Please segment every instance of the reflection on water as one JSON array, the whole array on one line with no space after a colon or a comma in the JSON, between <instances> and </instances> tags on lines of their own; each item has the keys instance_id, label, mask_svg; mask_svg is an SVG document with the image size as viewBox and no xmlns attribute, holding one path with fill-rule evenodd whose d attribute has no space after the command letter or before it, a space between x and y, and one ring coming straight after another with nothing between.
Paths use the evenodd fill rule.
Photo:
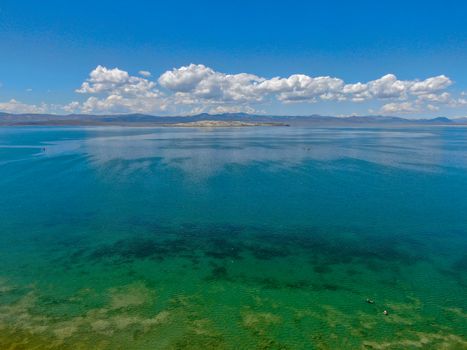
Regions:
<instances>
[{"instance_id":1,"label":"reflection on water","mask_svg":"<svg viewBox=\"0 0 467 350\"><path fill-rule=\"evenodd\" d=\"M436 128L406 131L386 129L369 129L363 130L351 129L277 128L257 128L243 129L195 129L163 128L146 130L142 133L126 134L124 129L117 135L109 135L106 129L90 129L91 137L77 140L64 140L50 144L45 155L56 156L71 152L86 153L99 167L114 160L124 160L138 162L143 167L149 165L152 159L159 159L166 165L179 168L193 177L207 177L231 164L245 165L255 162L269 163L273 166L294 166L308 160L332 161L338 159L350 158L390 166L430 171L436 171L438 166L466 166L465 155L462 151L467 142L462 132L457 130L440 130ZM445 149L446 137L449 137L450 149Z\"/></svg>"},{"instance_id":2,"label":"reflection on water","mask_svg":"<svg viewBox=\"0 0 467 350\"><path fill-rule=\"evenodd\" d=\"M0 128L0 336L0 349L444 349L467 349L467 220L467 175L466 130L459 128L387 129L259 127L242 129L114 128Z\"/></svg>"}]
</instances>

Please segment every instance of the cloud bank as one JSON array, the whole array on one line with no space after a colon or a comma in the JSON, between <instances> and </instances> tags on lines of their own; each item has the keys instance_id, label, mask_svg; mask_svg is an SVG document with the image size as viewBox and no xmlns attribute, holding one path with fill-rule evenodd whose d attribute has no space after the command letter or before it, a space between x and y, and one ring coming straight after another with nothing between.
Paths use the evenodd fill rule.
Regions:
<instances>
[{"instance_id":1,"label":"cloud bank","mask_svg":"<svg viewBox=\"0 0 467 350\"><path fill-rule=\"evenodd\" d=\"M422 80L402 80L393 74L387 74L377 79L365 82L345 82L342 78L327 76L311 76L303 74L294 74L287 77L277 77L267 78L248 73L226 74L201 64L191 64L166 71L153 80L150 71L140 70L136 76L118 68L108 68L100 65L91 71L88 77L75 91L82 98L58 108L68 113L178 113L187 114L203 112L219 113L243 111L253 113L272 103L286 104L299 103L310 104L327 101L361 103L375 100L381 104L376 112L384 114L413 113L438 110L440 106L459 107L467 104L465 96L454 97L447 90L454 82L445 75L432 76ZM48 110L48 105L28 105L14 100L0 104L0 110L9 112L42 113Z\"/></svg>"},{"instance_id":2,"label":"cloud bank","mask_svg":"<svg viewBox=\"0 0 467 350\"><path fill-rule=\"evenodd\" d=\"M49 108L45 103L39 105L31 104L26 104L18 101L14 99L12 99L6 102L0 102L0 111L11 113L47 113Z\"/></svg>"}]
</instances>

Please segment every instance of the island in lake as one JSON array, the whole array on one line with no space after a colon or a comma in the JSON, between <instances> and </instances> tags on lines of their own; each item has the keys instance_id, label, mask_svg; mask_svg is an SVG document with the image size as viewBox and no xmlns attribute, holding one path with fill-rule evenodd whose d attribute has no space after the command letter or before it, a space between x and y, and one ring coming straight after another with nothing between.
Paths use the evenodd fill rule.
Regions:
<instances>
[{"instance_id":1,"label":"island in lake","mask_svg":"<svg viewBox=\"0 0 467 350\"><path fill-rule=\"evenodd\" d=\"M243 127L266 126L288 126L290 125L285 123L279 122L248 122L232 120L232 121L207 120L206 120L199 121L189 122L185 122L170 124L163 124L172 127L192 127L196 128L201 127L205 128L224 127Z\"/></svg>"}]
</instances>

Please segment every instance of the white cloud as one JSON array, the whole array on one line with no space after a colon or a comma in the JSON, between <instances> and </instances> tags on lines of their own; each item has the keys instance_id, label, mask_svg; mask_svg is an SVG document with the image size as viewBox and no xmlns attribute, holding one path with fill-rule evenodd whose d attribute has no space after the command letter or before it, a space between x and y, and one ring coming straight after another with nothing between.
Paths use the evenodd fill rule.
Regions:
<instances>
[{"instance_id":1,"label":"white cloud","mask_svg":"<svg viewBox=\"0 0 467 350\"><path fill-rule=\"evenodd\" d=\"M67 113L74 113L79 112L80 108L80 103L77 101L73 101L68 104L63 106L62 109Z\"/></svg>"},{"instance_id":2,"label":"white cloud","mask_svg":"<svg viewBox=\"0 0 467 350\"><path fill-rule=\"evenodd\" d=\"M442 75L422 80L400 80L393 74L388 74L378 79L364 83L360 82L347 84L340 78L325 76L312 77L304 74L295 74L288 77L275 77L268 79L247 73L227 74L215 71L211 68L201 65L190 64L179 68L175 68L162 74L158 81L161 86L175 93L177 103L182 104L207 103L228 103L232 102L243 103L256 103L265 101L270 97L284 103L325 101L329 100L361 102L374 99L384 99L407 100L411 97L423 96L437 93L450 86L453 82L447 77Z\"/></svg>"},{"instance_id":3,"label":"white cloud","mask_svg":"<svg viewBox=\"0 0 467 350\"><path fill-rule=\"evenodd\" d=\"M197 102L225 103L234 102L239 103L250 102L254 103L261 102L270 95L276 96L278 100L285 102L304 101L311 101L317 98L326 99L333 99L335 94L339 93L343 85L343 81L337 78L327 77L311 77L301 74L292 75L287 78L276 77L271 79L267 79L256 75L244 73L232 74L227 74L215 71L203 65L189 64L191 65L173 69L162 74L158 80L161 86L175 93L180 103L193 103Z\"/></svg>"},{"instance_id":4,"label":"white cloud","mask_svg":"<svg viewBox=\"0 0 467 350\"><path fill-rule=\"evenodd\" d=\"M47 113L49 108L46 104L42 103L38 105L32 104L26 104L21 102L14 99L12 99L7 102L0 103L0 111L11 113L25 113L23 114L32 113Z\"/></svg>"},{"instance_id":5,"label":"white cloud","mask_svg":"<svg viewBox=\"0 0 467 350\"><path fill-rule=\"evenodd\" d=\"M258 110L249 106L245 105L220 105L216 106L208 105L195 105L186 115L194 115L202 113L216 114L235 113L239 113L258 114L265 112L262 110Z\"/></svg>"},{"instance_id":6,"label":"white cloud","mask_svg":"<svg viewBox=\"0 0 467 350\"><path fill-rule=\"evenodd\" d=\"M379 99L388 99L392 98L399 99L407 96L407 91L411 82L398 80L394 74L388 74L375 80L364 83L359 82L355 84L349 84L345 85L343 91L351 100L358 101L362 101L376 98Z\"/></svg>"},{"instance_id":7,"label":"white cloud","mask_svg":"<svg viewBox=\"0 0 467 350\"><path fill-rule=\"evenodd\" d=\"M115 68L111 69L101 66L97 66L90 74L89 78L76 91L82 94L91 94L96 96L90 97L79 106L73 105L73 109L78 109L82 112L87 113L130 113L134 112L143 113L148 113L165 110L167 107L167 102L162 94L157 88L156 83L147 79L135 76L131 76L128 72Z\"/></svg>"},{"instance_id":8,"label":"white cloud","mask_svg":"<svg viewBox=\"0 0 467 350\"><path fill-rule=\"evenodd\" d=\"M411 113L427 111L435 112L440 110L440 106L444 106L453 108L460 107L467 104L467 100L461 97L459 98L453 98L451 94L447 92L437 93L428 93L429 89L433 90L433 88L427 88L424 90L426 93L418 95L413 99L403 102L394 102L383 105L380 109L381 113Z\"/></svg>"},{"instance_id":9,"label":"white cloud","mask_svg":"<svg viewBox=\"0 0 467 350\"><path fill-rule=\"evenodd\" d=\"M98 65L92 72L91 70L90 76L87 81L83 82L80 88L76 90L76 92L85 94L88 93L98 93L113 90L124 84L128 83L130 77L128 72L121 70L117 68L112 69L108 69L105 67Z\"/></svg>"},{"instance_id":10,"label":"white cloud","mask_svg":"<svg viewBox=\"0 0 467 350\"><path fill-rule=\"evenodd\" d=\"M433 104L437 104L438 106L436 106L439 110L439 105L443 105L448 106L452 108L461 107L467 104L467 99L463 97L463 93L460 94L460 97L454 98L449 92L445 92L438 94L427 94L418 96L416 103L423 103L425 102Z\"/></svg>"},{"instance_id":11,"label":"white cloud","mask_svg":"<svg viewBox=\"0 0 467 350\"><path fill-rule=\"evenodd\" d=\"M269 80L264 80L258 87L261 92L277 94L277 99L284 102L296 102L303 101L314 102L319 98L325 100L334 99L338 99L341 94L344 84L343 80L327 76L313 77L301 74L297 74L284 78L275 77Z\"/></svg>"},{"instance_id":12,"label":"white cloud","mask_svg":"<svg viewBox=\"0 0 467 350\"><path fill-rule=\"evenodd\" d=\"M14 100L0 104L0 109L7 111L21 111L42 113L48 110L59 110L69 113L146 113L166 112L181 114L207 111L213 113L240 112L244 111L254 113L268 104L281 103L312 103L330 101L364 102L369 101L384 101L380 113L414 113L426 110L438 110L440 106L457 107L467 105L465 93L456 98L447 90L452 84L452 80L444 75L433 76L423 80L400 80L395 74L387 74L377 79L365 82L346 82L341 78L329 76L311 76L303 74L294 74L287 77L278 77L267 78L247 73L226 74L201 64L191 64L163 72L157 79L151 79L150 71L140 70L137 75L132 75L126 71L118 68L108 68L100 65L91 71L88 77L75 92L87 97L79 101L74 101L63 106L41 104L37 105L27 105Z\"/></svg>"},{"instance_id":13,"label":"white cloud","mask_svg":"<svg viewBox=\"0 0 467 350\"><path fill-rule=\"evenodd\" d=\"M400 80L393 74L388 74L380 78L366 83L348 84L344 86L343 92L348 95L352 101L363 101L373 99L398 99L402 100L407 99L412 95L421 96L425 94L432 94L447 88L452 84L452 81L444 75L429 78L422 81L416 80Z\"/></svg>"},{"instance_id":14,"label":"white cloud","mask_svg":"<svg viewBox=\"0 0 467 350\"><path fill-rule=\"evenodd\" d=\"M149 95L153 97L157 92L155 83L144 78L134 76L130 76L128 72L118 69L119 68L108 69L102 66L98 66L90 73L90 77L86 80L76 92L84 94L109 94L124 95L131 96L129 95L139 96L143 95L147 96Z\"/></svg>"},{"instance_id":15,"label":"white cloud","mask_svg":"<svg viewBox=\"0 0 467 350\"><path fill-rule=\"evenodd\" d=\"M176 92L190 92L196 89L199 83L207 78L216 74L212 69L208 68L203 65L190 64L189 66L184 66L179 68L175 68L170 71L167 71L160 76L158 80L161 86Z\"/></svg>"},{"instance_id":16,"label":"white cloud","mask_svg":"<svg viewBox=\"0 0 467 350\"><path fill-rule=\"evenodd\" d=\"M418 96L418 100L421 101L431 102L438 103L443 103L447 104L452 102L452 98L450 93L446 92L442 92L444 93L437 94L433 93L429 93Z\"/></svg>"},{"instance_id":17,"label":"white cloud","mask_svg":"<svg viewBox=\"0 0 467 350\"><path fill-rule=\"evenodd\" d=\"M453 99L453 101L451 104L452 107L458 107L467 105L467 93L463 91L463 92L460 93L460 97L456 99Z\"/></svg>"},{"instance_id":18,"label":"white cloud","mask_svg":"<svg viewBox=\"0 0 467 350\"><path fill-rule=\"evenodd\" d=\"M140 75L146 78L150 77L152 75L151 72L145 70L141 70L137 73Z\"/></svg>"},{"instance_id":19,"label":"white cloud","mask_svg":"<svg viewBox=\"0 0 467 350\"><path fill-rule=\"evenodd\" d=\"M405 113L410 113L419 112L420 110L418 106L416 106L411 102L391 102L393 103L388 103L382 106L380 110L383 114Z\"/></svg>"},{"instance_id":20,"label":"white cloud","mask_svg":"<svg viewBox=\"0 0 467 350\"><path fill-rule=\"evenodd\" d=\"M259 111L249 106L219 106L211 108L207 111L212 114L235 113L247 113L251 114L258 113Z\"/></svg>"},{"instance_id":21,"label":"white cloud","mask_svg":"<svg viewBox=\"0 0 467 350\"><path fill-rule=\"evenodd\" d=\"M228 74L217 72L203 65L190 64L190 65L167 71L160 76L158 80L159 84L163 87L174 92L178 103L185 103L189 104L194 103L208 102L215 103L225 103L234 102L238 103L249 102L258 102L262 100L263 96L256 86L265 79L252 74L243 73L235 74Z\"/></svg>"},{"instance_id":22,"label":"white cloud","mask_svg":"<svg viewBox=\"0 0 467 350\"><path fill-rule=\"evenodd\" d=\"M410 87L410 92L416 95L428 94L431 93L446 89L448 87L453 83L449 78L444 75L440 75L438 76L429 78L422 81L413 82Z\"/></svg>"},{"instance_id":23,"label":"white cloud","mask_svg":"<svg viewBox=\"0 0 467 350\"><path fill-rule=\"evenodd\" d=\"M160 99L155 96L151 97L138 96L134 97L127 97L117 94L114 94L101 98L93 96L89 98L79 106L80 111L84 113L151 113L155 111L163 111L167 109L167 104L164 99Z\"/></svg>"}]
</instances>

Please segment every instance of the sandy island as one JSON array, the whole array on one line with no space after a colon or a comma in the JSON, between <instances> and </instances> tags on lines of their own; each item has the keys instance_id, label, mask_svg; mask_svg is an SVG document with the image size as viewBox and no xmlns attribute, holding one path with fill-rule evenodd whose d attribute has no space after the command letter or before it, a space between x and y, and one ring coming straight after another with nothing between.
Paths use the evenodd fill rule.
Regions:
<instances>
[{"instance_id":1,"label":"sandy island","mask_svg":"<svg viewBox=\"0 0 467 350\"><path fill-rule=\"evenodd\" d=\"M264 126L290 126L286 123L274 122L254 122L232 121L219 121L201 120L203 121L187 122L169 124L165 124L165 126L178 127L209 127L207 128L216 127L241 127Z\"/></svg>"}]
</instances>

